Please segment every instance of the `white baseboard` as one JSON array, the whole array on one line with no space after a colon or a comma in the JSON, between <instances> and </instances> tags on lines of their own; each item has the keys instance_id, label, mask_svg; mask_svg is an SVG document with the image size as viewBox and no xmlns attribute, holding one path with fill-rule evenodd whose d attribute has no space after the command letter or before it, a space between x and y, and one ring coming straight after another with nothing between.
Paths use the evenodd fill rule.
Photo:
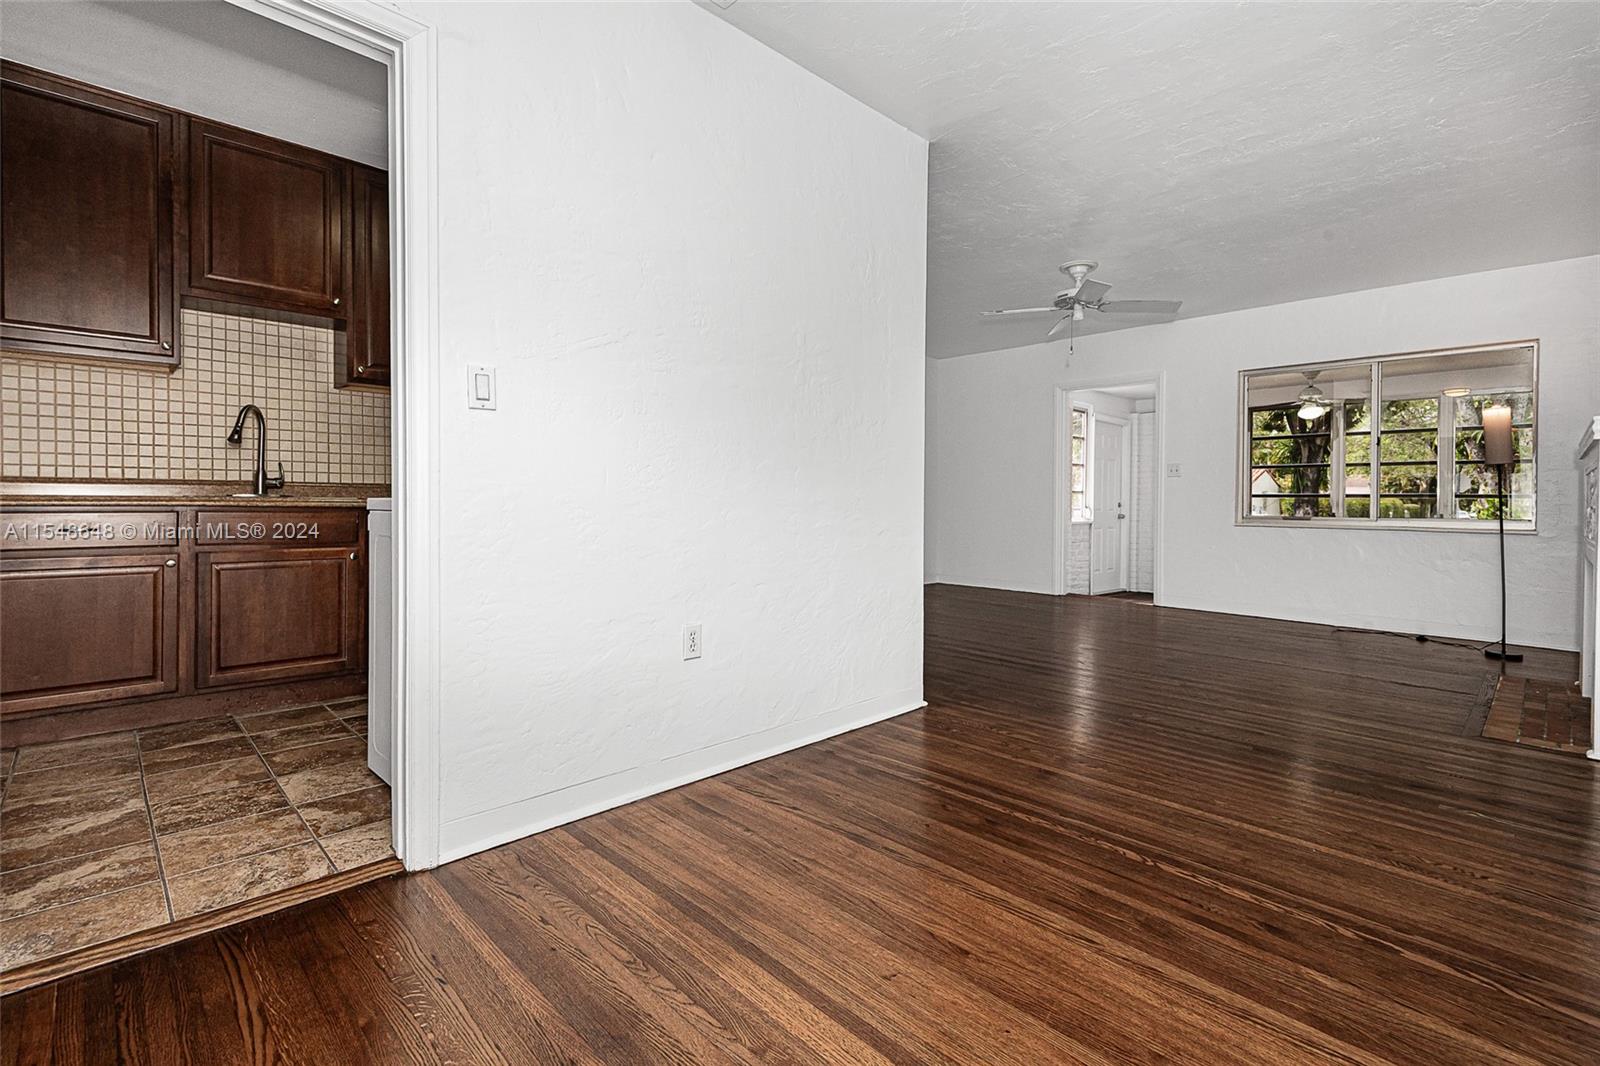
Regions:
<instances>
[{"instance_id":1,"label":"white baseboard","mask_svg":"<svg viewBox=\"0 0 1600 1066\"><path fill-rule=\"evenodd\" d=\"M992 589L1002 591L1020 592L1047 595L1054 595L1053 588L1046 586L1035 586L997 581L990 579L977 579L948 575L940 575L935 578L925 582L925 584L947 584L968 587Z\"/></svg>"},{"instance_id":2,"label":"white baseboard","mask_svg":"<svg viewBox=\"0 0 1600 1066\"><path fill-rule=\"evenodd\" d=\"M1203 604L1169 599L1161 602L1161 606L1180 609L1337 627L1407 633L1422 633L1431 638L1462 640L1473 642L1493 643L1497 639L1495 635L1486 636L1483 630L1440 621L1368 616L1359 614L1335 617L1316 611L1297 611L1264 604ZM1513 633L1512 646L1571 652L1580 650L1572 640L1548 633L1530 635Z\"/></svg>"},{"instance_id":3,"label":"white baseboard","mask_svg":"<svg viewBox=\"0 0 1600 1066\"><path fill-rule=\"evenodd\" d=\"M685 754L445 822L441 826L440 863L449 862L539 832L906 713L925 706L920 687L842 707L811 718L751 734Z\"/></svg>"}]
</instances>

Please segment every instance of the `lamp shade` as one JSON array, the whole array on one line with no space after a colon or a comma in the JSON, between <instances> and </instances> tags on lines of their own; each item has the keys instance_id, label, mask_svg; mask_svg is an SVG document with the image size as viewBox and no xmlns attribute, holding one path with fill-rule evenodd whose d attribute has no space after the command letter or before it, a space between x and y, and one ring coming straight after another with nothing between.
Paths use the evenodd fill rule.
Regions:
<instances>
[{"instance_id":1,"label":"lamp shade","mask_svg":"<svg viewBox=\"0 0 1600 1066\"><path fill-rule=\"evenodd\" d=\"M1511 464L1515 459L1512 432L1512 412L1510 406L1497 404L1483 408L1482 415L1485 462L1491 465Z\"/></svg>"}]
</instances>

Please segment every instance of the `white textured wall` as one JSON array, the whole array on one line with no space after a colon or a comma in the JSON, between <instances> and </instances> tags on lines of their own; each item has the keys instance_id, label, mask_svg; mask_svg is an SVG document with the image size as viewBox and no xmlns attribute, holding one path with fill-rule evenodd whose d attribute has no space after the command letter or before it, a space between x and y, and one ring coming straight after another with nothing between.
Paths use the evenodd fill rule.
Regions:
<instances>
[{"instance_id":1,"label":"white textured wall","mask_svg":"<svg viewBox=\"0 0 1600 1066\"><path fill-rule=\"evenodd\" d=\"M1133 459L1133 495L1130 518L1133 524L1130 536L1130 589L1134 591L1153 592L1154 580L1156 466L1159 462L1156 427L1156 415L1152 412L1136 412L1132 417Z\"/></svg>"},{"instance_id":2,"label":"white textured wall","mask_svg":"<svg viewBox=\"0 0 1600 1066\"><path fill-rule=\"evenodd\" d=\"M926 143L697 7L682 4L406 4L439 28L440 252L442 383L442 851L447 859L921 703ZM498 366L499 410L467 410L465 364ZM705 658L681 662L681 626L703 623Z\"/></svg>"},{"instance_id":3,"label":"white textured wall","mask_svg":"<svg viewBox=\"0 0 1600 1066\"><path fill-rule=\"evenodd\" d=\"M1081 338L1069 369L1064 343L934 361L937 414L934 574L946 581L1049 593L1052 584L1054 388L1164 370L1167 384L1167 461L1183 464L1182 478L1161 478L1166 508L1162 532L1163 602L1171 606L1486 639L1498 634L1496 540L1481 533L1234 525L1238 369L1530 338L1540 338L1539 533L1509 538L1511 640L1571 650L1579 641L1578 481L1574 453L1585 421L1600 412L1599 258L1589 257L1360 292Z\"/></svg>"},{"instance_id":4,"label":"white textured wall","mask_svg":"<svg viewBox=\"0 0 1600 1066\"><path fill-rule=\"evenodd\" d=\"M937 553L937 516L936 485L933 478L936 465L935 449L940 436L936 428L938 402L935 376L930 362L925 373L925 445L924 468L924 582L932 582L936 580L933 561Z\"/></svg>"}]
</instances>

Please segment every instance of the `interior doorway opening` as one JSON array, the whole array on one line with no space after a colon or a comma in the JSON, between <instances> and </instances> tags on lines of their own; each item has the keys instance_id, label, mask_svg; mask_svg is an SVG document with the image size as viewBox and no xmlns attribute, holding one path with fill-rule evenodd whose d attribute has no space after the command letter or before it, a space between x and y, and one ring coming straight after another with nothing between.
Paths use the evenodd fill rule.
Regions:
<instances>
[{"instance_id":1,"label":"interior doorway opening","mask_svg":"<svg viewBox=\"0 0 1600 1066\"><path fill-rule=\"evenodd\" d=\"M437 864L437 636L432 457L437 454L433 257L435 130L431 29L383 6L242 0L205 6L203 24L172 26L167 8L73 5L70 27L53 14L9 29L4 56L8 135L72 146L85 165L61 170L66 178L112 170L137 188L133 197L76 197L40 165L8 186L8 226L17 202L48 221L56 198L77 224L67 251L92 264L103 245L158 264L149 272L54 271L77 287L44 338L4 324L7 415L107 423L86 448L5 448L7 492L24 496L47 530L73 528L88 496L110 531L88 546L12 538L6 545L7 633L31 618L32 660L56 672L7 673L0 699L8 743L0 752L0 794L32 835L7 842L6 880L32 884L0 939L0 991L9 992L373 878ZM86 311L149 305L148 331L116 347ZM382 620L369 607L370 561L394 575ZM114 630L133 634L131 654L86 636ZM119 51L79 53L73 40L119 40ZM120 863L114 884L91 876L112 850ZM71 608L115 626L74 627ZM368 521L393 517L369 552ZM298 236L270 256L259 250L287 231ZM217 246L234 254L226 269L211 267ZM115 833L101 832L110 809L119 812Z\"/></svg>"},{"instance_id":2,"label":"interior doorway opening","mask_svg":"<svg viewBox=\"0 0 1600 1066\"><path fill-rule=\"evenodd\" d=\"M1161 600L1160 536L1165 466L1163 389L1160 375L1093 382L1057 390L1056 531L1055 594L1110 595Z\"/></svg>"}]
</instances>

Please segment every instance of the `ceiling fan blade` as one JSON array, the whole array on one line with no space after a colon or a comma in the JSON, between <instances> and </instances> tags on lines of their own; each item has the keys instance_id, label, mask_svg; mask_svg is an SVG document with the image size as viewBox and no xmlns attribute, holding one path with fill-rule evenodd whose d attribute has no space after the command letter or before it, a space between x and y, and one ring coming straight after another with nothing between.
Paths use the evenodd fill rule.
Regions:
<instances>
[{"instance_id":1,"label":"ceiling fan blade","mask_svg":"<svg viewBox=\"0 0 1600 1066\"><path fill-rule=\"evenodd\" d=\"M1096 309L1106 312L1117 313L1168 314L1176 313L1181 306L1182 301L1151 300L1123 300L1101 303Z\"/></svg>"},{"instance_id":2,"label":"ceiling fan blade","mask_svg":"<svg viewBox=\"0 0 1600 1066\"><path fill-rule=\"evenodd\" d=\"M1056 337L1072 319L1072 315L1069 314L1057 322L1046 334L1047 339Z\"/></svg>"},{"instance_id":3,"label":"ceiling fan blade","mask_svg":"<svg viewBox=\"0 0 1600 1066\"><path fill-rule=\"evenodd\" d=\"M1112 285L1091 279L1086 279L1073 294L1073 298L1079 302L1087 304L1094 304L1099 302L1110 289Z\"/></svg>"},{"instance_id":4,"label":"ceiling fan blade","mask_svg":"<svg viewBox=\"0 0 1600 1066\"><path fill-rule=\"evenodd\" d=\"M997 310L983 310L978 313L983 316L997 316L1051 312L1059 310L1051 305L1046 307L1024 308Z\"/></svg>"}]
</instances>

